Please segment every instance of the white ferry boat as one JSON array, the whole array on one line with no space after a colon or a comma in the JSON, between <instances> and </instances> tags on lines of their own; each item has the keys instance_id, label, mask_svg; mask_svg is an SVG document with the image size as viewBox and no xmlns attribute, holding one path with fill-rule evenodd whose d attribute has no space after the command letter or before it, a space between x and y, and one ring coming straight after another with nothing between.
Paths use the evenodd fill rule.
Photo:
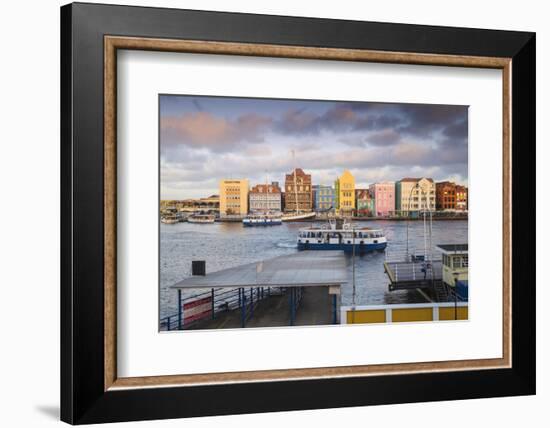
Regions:
<instances>
[{"instance_id":1,"label":"white ferry boat","mask_svg":"<svg viewBox=\"0 0 550 428\"><path fill-rule=\"evenodd\" d=\"M353 252L355 247L355 252L359 254L371 251L383 251L387 245L387 240L382 230L378 229L372 229L367 227L355 228L349 223L339 220L331 219L329 224L323 227L311 227L300 229L297 241L297 246L299 251L306 250L343 250L347 252Z\"/></svg>"},{"instance_id":2,"label":"white ferry boat","mask_svg":"<svg viewBox=\"0 0 550 428\"><path fill-rule=\"evenodd\" d=\"M262 214L253 214L246 217L242 220L243 226L247 227L266 226L273 226L282 224L282 220L280 215Z\"/></svg>"},{"instance_id":3,"label":"white ferry boat","mask_svg":"<svg viewBox=\"0 0 550 428\"><path fill-rule=\"evenodd\" d=\"M216 222L215 221L215 215L209 214L193 214L186 219L190 223L208 224Z\"/></svg>"}]
</instances>

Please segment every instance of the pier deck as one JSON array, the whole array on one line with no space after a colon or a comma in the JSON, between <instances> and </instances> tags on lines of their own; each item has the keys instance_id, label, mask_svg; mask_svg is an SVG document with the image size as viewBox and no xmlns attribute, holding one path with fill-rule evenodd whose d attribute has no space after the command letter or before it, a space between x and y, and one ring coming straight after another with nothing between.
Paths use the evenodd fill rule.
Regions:
<instances>
[{"instance_id":1,"label":"pier deck","mask_svg":"<svg viewBox=\"0 0 550 428\"><path fill-rule=\"evenodd\" d=\"M433 282L441 282L442 278L442 264L441 260L435 260L431 262L431 268L426 269L426 265L422 262L384 262L384 269L390 281L389 287L390 291L402 289L411 289L432 287Z\"/></svg>"}]
</instances>

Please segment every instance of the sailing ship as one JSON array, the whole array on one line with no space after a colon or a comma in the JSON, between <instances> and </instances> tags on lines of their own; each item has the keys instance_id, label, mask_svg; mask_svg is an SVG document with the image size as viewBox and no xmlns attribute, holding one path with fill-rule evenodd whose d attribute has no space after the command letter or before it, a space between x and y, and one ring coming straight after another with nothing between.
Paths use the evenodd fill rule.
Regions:
<instances>
[{"instance_id":1,"label":"sailing ship","mask_svg":"<svg viewBox=\"0 0 550 428\"><path fill-rule=\"evenodd\" d=\"M316 217L316 213L311 211L302 211L299 209L297 184L296 169L295 167L293 171L294 179L294 183L293 188L294 186L295 208L296 206L295 212L286 213L282 215L282 221L285 222L302 221L312 219ZM292 150L292 155L294 160L295 155L294 150Z\"/></svg>"}]
</instances>

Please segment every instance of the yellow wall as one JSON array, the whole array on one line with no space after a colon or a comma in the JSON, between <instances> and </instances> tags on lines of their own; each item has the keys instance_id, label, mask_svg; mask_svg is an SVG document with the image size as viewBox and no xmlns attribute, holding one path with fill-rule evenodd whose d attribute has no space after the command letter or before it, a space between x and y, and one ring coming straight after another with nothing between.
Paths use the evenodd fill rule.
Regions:
<instances>
[{"instance_id":1,"label":"yellow wall","mask_svg":"<svg viewBox=\"0 0 550 428\"><path fill-rule=\"evenodd\" d=\"M382 323L386 322L386 317L385 315L386 311L382 309L383 310L365 310L347 311L346 316L348 324L361 323Z\"/></svg>"},{"instance_id":2,"label":"yellow wall","mask_svg":"<svg viewBox=\"0 0 550 428\"><path fill-rule=\"evenodd\" d=\"M247 179L226 179L220 181L219 187L220 199L220 213L223 215L246 215L248 212L248 201L249 183Z\"/></svg>"},{"instance_id":3,"label":"yellow wall","mask_svg":"<svg viewBox=\"0 0 550 428\"><path fill-rule=\"evenodd\" d=\"M395 309L392 312L392 322L401 322L424 321L433 321L433 311L431 307L427 308L417 308Z\"/></svg>"},{"instance_id":4,"label":"yellow wall","mask_svg":"<svg viewBox=\"0 0 550 428\"><path fill-rule=\"evenodd\" d=\"M338 197L339 208L344 211L353 210L356 208L355 195L355 180L352 174L346 169L343 174L339 178L339 199Z\"/></svg>"},{"instance_id":5,"label":"yellow wall","mask_svg":"<svg viewBox=\"0 0 550 428\"><path fill-rule=\"evenodd\" d=\"M405 307L389 309L391 312L391 322L411 322L434 321L433 309L430 305L429 307ZM347 310L345 315L347 324L378 323L390 322L386 317L386 309L356 309L355 311ZM434 307L439 320L443 321L455 319L455 310L454 306L448 306L444 307ZM468 320L468 306L457 306L457 320Z\"/></svg>"},{"instance_id":6,"label":"yellow wall","mask_svg":"<svg viewBox=\"0 0 550 428\"><path fill-rule=\"evenodd\" d=\"M455 320L455 311L454 307L446 307L444 308L439 308L439 320ZM457 307L457 320L468 320L468 307Z\"/></svg>"}]
</instances>

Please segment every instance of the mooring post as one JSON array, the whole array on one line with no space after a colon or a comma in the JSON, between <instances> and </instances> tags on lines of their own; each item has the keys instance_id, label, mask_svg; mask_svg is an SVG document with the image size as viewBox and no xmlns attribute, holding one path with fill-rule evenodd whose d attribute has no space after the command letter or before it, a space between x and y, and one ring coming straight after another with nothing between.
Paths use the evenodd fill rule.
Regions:
<instances>
[{"instance_id":1,"label":"mooring post","mask_svg":"<svg viewBox=\"0 0 550 428\"><path fill-rule=\"evenodd\" d=\"M294 306L295 302L294 301L294 290L295 292L294 287L290 287L289 290L289 296L290 316L290 325L293 326L294 324L294 316L295 318Z\"/></svg>"},{"instance_id":2,"label":"mooring post","mask_svg":"<svg viewBox=\"0 0 550 428\"><path fill-rule=\"evenodd\" d=\"M182 326L182 313L183 309L181 303L181 289L178 289L178 330L181 330Z\"/></svg>"},{"instance_id":3,"label":"mooring post","mask_svg":"<svg viewBox=\"0 0 550 428\"><path fill-rule=\"evenodd\" d=\"M244 328L246 323L246 299L245 292L243 288L239 288L239 294L241 297L241 327Z\"/></svg>"},{"instance_id":4,"label":"mooring post","mask_svg":"<svg viewBox=\"0 0 550 428\"><path fill-rule=\"evenodd\" d=\"M214 303L215 291L213 287L211 290L211 318L214 319L215 319L215 305Z\"/></svg>"},{"instance_id":5,"label":"mooring post","mask_svg":"<svg viewBox=\"0 0 550 428\"><path fill-rule=\"evenodd\" d=\"M250 314L251 318L253 316L254 308L254 297L253 292L254 294L254 289L255 288L251 287L250 292Z\"/></svg>"}]
</instances>

